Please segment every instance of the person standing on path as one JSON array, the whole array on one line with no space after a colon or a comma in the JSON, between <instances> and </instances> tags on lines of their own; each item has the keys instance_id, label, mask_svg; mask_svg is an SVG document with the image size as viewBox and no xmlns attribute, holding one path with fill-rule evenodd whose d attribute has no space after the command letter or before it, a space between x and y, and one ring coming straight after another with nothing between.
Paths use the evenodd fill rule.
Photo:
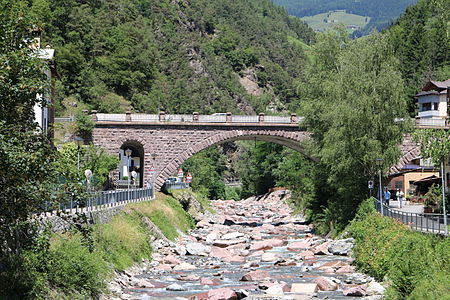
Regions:
<instances>
[{"instance_id":1,"label":"person standing on path","mask_svg":"<svg viewBox=\"0 0 450 300\"><path fill-rule=\"evenodd\" d=\"M385 190L383 195L384 201L384 205L385 203L388 207L389 206L389 202L391 197L391 193L389 191L387 187L385 187Z\"/></svg>"}]
</instances>

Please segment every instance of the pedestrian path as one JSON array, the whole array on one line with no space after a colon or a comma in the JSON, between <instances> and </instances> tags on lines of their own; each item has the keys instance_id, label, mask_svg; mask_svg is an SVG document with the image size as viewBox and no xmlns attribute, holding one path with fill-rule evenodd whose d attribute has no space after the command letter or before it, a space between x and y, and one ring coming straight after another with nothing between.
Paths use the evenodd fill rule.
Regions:
<instances>
[{"instance_id":1,"label":"pedestrian path","mask_svg":"<svg viewBox=\"0 0 450 300\"><path fill-rule=\"evenodd\" d=\"M390 208L407 213L415 213L422 214L423 212L423 204L419 204L411 203L408 201L402 201L402 208L399 208L399 201L394 200L390 200L389 205Z\"/></svg>"}]
</instances>

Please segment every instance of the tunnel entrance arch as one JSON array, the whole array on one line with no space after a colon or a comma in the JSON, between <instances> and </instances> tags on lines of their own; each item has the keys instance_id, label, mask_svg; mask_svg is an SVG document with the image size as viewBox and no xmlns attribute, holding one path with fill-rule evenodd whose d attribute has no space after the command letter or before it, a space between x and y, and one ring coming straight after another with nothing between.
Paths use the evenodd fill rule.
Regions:
<instances>
[{"instance_id":1,"label":"tunnel entrance arch","mask_svg":"<svg viewBox=\"0 0 450 300\"><path fill-rule=\"evenodd\" d=\"M139 141L133 140L128 140L123 142L119 150L118 156L119 160L118 171L118 182L121 188L122 187L130 185L130 187L136 187L142 188L144 185L144 173L145 165L144 158L145 154L143 145Z\"/></svg>"}]
</instances>

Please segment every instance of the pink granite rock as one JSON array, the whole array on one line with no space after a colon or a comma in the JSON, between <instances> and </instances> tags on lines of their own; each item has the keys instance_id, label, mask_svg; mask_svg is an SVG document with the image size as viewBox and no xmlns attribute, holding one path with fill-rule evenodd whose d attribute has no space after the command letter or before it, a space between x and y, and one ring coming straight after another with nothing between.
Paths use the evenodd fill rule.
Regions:
<instances>
[{"instance_id":1,"label":"pink granite rock","mask_svg":"<svg viewBox=\"0 0 450 300\"><path fill-rule=\"evenodd\" d=\"M331 279L330 278L321 276L321 277L316 278L315 283L317 283L319 290L324 291L333 291L338 289L338 284Z\"/></svg>"},{"instance_id":2,"label":"pink granite rock","mask_svg":"<svg viewBox=\"0 0 450 300\"><path fill-rule=\"evenodd\" d=\"M269 239L265 240L259 241L253 243L250 247L250 250L256 251L254 250L268 250L273 248L274 247L282 246L284 242L282 241L284 240L276 239Z\"/></svg>"},{"instance_id":3,"label":"pink granite rock","mask_svg":"<svg viewBox=\"0 0 450 300\"><path fill-rule=\"evenodd\" d=\"M365 287L361 286L357 286L357 287L350 288L343 291L343 295L346 296L356 296L361 297L366 296L366 291Z\"/></svg>"},{"instance_id":4,"label":"pink granite rock","mask_svg":"<svg viewBox=\"0 0 450 300\"><path fill-rule=\"evenodd\" d=\"M291 251L300 251L305 249L309 249L310 245L311 244L305 241L297 241L299 242L294 242L289 244L287 247L288 250Z\"/></svg>"},{"instance_id":5,"label":"pink granite rock","mask_svg":"<svg viewBox=\"0 0 450 300\"><path fill-rule=\"evenodd\" d=\"M241 279L241 281L257 281L267 279L271 278L270 277L268 272L264 270L256 270L246 273Z\"/></svg>"}]
</instances>

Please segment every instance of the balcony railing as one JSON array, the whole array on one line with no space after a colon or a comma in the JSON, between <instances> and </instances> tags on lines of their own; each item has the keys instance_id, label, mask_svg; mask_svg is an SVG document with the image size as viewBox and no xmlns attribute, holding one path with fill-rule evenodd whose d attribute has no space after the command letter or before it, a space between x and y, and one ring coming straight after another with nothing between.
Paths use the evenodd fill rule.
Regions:
<instances>
[{"instance_id":1,"label":"balcony railing","mask_svg":"<svg viewBox=\"0 0 450 300\"><path fill-rule=\"evenodd\" d=\"M449 122L448 118L417 118L416 120L416 124L419 126L423 126L428 127L426 126L433 127L447 127L449 126Z\"/></svg>"}]
</instances>

